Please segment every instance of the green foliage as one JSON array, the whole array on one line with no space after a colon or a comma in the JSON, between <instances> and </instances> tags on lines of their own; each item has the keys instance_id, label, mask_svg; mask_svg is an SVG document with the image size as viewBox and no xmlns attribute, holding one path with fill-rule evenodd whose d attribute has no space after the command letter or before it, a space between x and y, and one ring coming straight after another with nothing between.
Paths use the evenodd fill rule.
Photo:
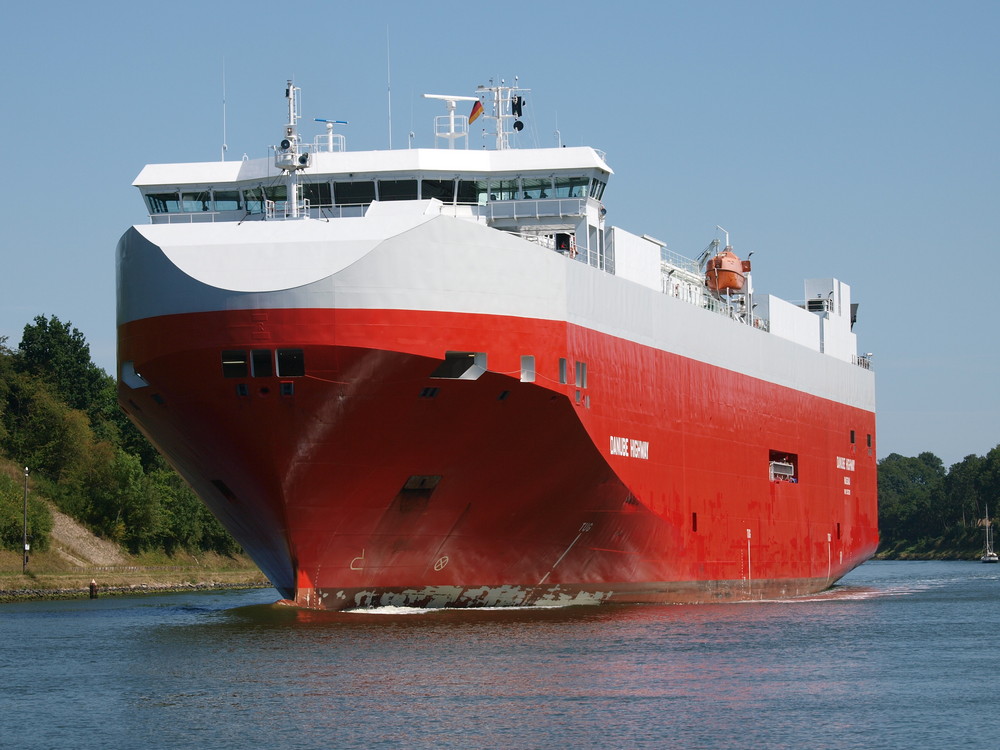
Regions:
<instances>
[{"instance_id":1,"label":"green foliage","mask_svg":"<svg viewBox=\"0 0 1000 750\"><path fill-rule=\"evenodd\" d=\"M0 401L3 405L4 434L0 446L6 455L53 479L58 480L86 460L93 439L86 415L80 411L70 408L53 394L47 384L24 374L9 372L4 388L0 388Z\"/></svg>"},{"instance_id":2,"label":"green foliage","mask_svg":"<svg viewBox=\"0 0 1000 750\"><path fill-rule=\"evenodd\" d=\"M970 455L946 471L941 460L932 453L925 452L916 457L905 457L894 453L881 459L878 469L880 553L904 556L964 556L973 554L983 546L984 534L981 524L991 500L996 507L990 513L1000 512L1000 445L983 457Z\"/></svg>"},{"instance_id":3,"label":"green foliage","mask_svg":"<svg viewBox=\"0 0 1000 750\"><path fill-rule=\"evenodd\" d=\"M23 542L24 526L24 480L18 481L0 471L0 548L15 551L20 550ZM31 548L43 550L47 548L53 523L51 514L45 504L32 494L29 487L27 513L27 533L32 537Z\"/></svg>"},{"instance_id":4,"label":"green foliage","mask_svg":"<svg viewBox=\"0 0 1000 750\"><path fill-rule=\"evenodd\" d=\"M235 553L239 547L117 406L116 382L90 361L89 346L80 332L69 323L38 315L26 328L17 351L7 348L5 338L0 336L0 456L32 469L32 478L61 508L103 536L124 545L132 552L152 550ZM12 534L19 549L23 523L20 493L15 497L16 513L11 517L9 487L0 484L0 545ZM38 539L47 538L52 517L41 502L29 521Z\"/></svg>"},{"instance_id":5,"label":"green foliage","mask_svg":"<svg viewBox=\"0 0 1000 750\"><path fill-rule=\"evenodd\" d=\"M55 316L48 320L45 316L37 316L32 324L26 325L18 349L18 365L22 371L40 378L50 384L58 395L72 408L81 410L98 409L104 406L99 397L102 383L108 376L91 361L89 347L82 333L69 322L63 323Z\"/></svg>"}]
</instances>

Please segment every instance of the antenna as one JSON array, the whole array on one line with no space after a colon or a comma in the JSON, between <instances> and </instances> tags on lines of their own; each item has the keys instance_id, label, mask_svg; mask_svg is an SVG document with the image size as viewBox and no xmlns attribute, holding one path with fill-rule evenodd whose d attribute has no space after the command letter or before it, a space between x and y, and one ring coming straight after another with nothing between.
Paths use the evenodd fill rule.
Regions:
<instances>
[{"instance_id":1,"label":"antenna","mask_svg":"<svg viewBox=\"0 0 1000 750\"><path fill-rule=\"evenodd\" d=\"M492 114L484 115L488 119L493 120L496 124L496 150L502 150L510 148L510 138L512 134L520 132L525 127L521 119L523 108L527 105L523 94L529 93L530 89L519 88L518 77L515 76L513 86L506 85L505 80L501 78L499 85L494 85L492 78L489 86L478 86L477 91L485 102L488 98L492 100ZM508 131L508 121L511 125Z\"/></svg>"},{"instance_id":2,"label":"antenna","mask_svg":"<svg viewBox=\"0 0 1000 750\"><path fill-rule=\"evenodd\" d=\"M391 72L390 57L389 34L389 28L387 24L386 31L386 48L387 70L387 87L388 109L388 149L392 150L392 125L391 102Z\"/></svg>"},{"instance_id":3,"label":"antenna","mask_svg":"<svg viewBox=\"0 0 1000 750\"><path fill-rule=\"evenodd\" d=\"M435 99L445 101L448 115L435 117L435 136L449 140L449 148L453 149L456 138L465 137L467 146L468 126L468 119L464 116L456 116L455 112L458 101L479 101L478 97L428 94L422 94L425 99ZM443 130L442 126L448 128Z\"/></svg>"},{"instance_id":4,"label":"antenna","mask_svg":"<svg viewBox=\"0 0 1000 750\"><path fill-rule=\"evenodd\" d=\"M320 122L325 123L326 131L327 151L332 152L336 150L346 151L346 142L344 136L333 132L335 124L349 124L349 121L336 120L321 118L314 118L314 122ZM334 145L336 142L339 149L335 149Z\"/></svg>"},{"instance_id":5,"label":"antenna","mask_svg":"<svg viewBox=\"0 0 1000 750\"><path fill-rule=\"evenodd\" d=\"M226 152L228 148L227 142L226 113L226 81L225 58L223 58L222 63L222 134L221 161L225 162Z\"/></svg>"}]
</instances>

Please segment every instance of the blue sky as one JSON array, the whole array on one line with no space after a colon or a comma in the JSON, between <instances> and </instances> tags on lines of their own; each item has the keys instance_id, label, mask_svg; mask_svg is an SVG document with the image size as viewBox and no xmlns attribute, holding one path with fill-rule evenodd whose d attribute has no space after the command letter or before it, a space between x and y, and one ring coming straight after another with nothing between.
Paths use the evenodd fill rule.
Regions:
<instances>
[{"instance_id":1,"label":"blue sky","mask_svg":"<svg viewBox=\"0 0 1000 750\"><path fill-rule=\"evenodd\" d=\"M557 128L564 143L602 148L616 173L604 197L612 224L660 238L677 252L695 257L724 225L739 253L754 252L755 289L798 301L804 278L835 276L850 284L859 309L859 349L876 355L879 455L933 451L949 465L969 454L984 454L1000 442L1000 358L993 323L997 308L992 280L997 259L998 163L1000 2L592 2L478 3L176 2L166 4L119 2L20 4L3 12L5 31L0 60L7 81L0 125L9 176L0 185L5 213L0 331L15 347L25 324L40 313L71 321L87 336L95 361L111 373L114 367L114 247L123 230L147 218L133 180L145 163L218 160L222 141L222 76L225 68L228 159L264 156L284 122L283 82L292 77L303 90L303 124L318 116L351 121L343 128L350 150L388 147L387 39L390 65L393 145L431 146L431 119L441 108L421 93L471 94L491 77L514 78L529 89L525 133L540 145L554 145Z\"/></svg>"}]
</instances>

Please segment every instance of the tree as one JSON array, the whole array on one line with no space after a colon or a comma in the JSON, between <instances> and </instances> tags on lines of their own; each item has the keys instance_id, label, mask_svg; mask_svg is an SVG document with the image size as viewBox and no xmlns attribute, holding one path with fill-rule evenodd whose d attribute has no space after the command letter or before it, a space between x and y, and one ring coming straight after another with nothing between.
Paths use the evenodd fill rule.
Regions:
<instances>
[{"instance_id":1,"label":"tree","mask_svg":"<svg viewBox=\"0 0 1000 750\"><path fill-rule=\"evenodd\" d=\"M24 531L24 492L23 477L14 478L6 471L0 468L0 548L11 550L21 550ZM32 494L28 495L28 533L32 538L31 544L33 549L47 549L53 522L51 513L45 505Z\"/></svg>"},{"instance_id":2,"label":"tree","mask_svg":"<svg viewBox=\"0 0 1000 750\"><path fill-rule=\"evenodd\" d=\"M914 458L904 457L894 452L879 462L878 480L879 496L879 524L883 547L890 547L902 540L916 541L926 537L939 537L944 532L941 512L944 484L946 473L941 459L929 452L925 452Z\"/></svg>"},{"instance_id":3,"label":"tree","mask_svg":"<svg viewBox=\"0 0 1000 750\"><path fill-rule=\"evenodd\" d=\"M71 408L55 396L44 382L23 374L15 374L5 380L0 390L0 399L3 425L2 446L5 454L53 481L58 481L86 462L93 443L93 437L86 415L82 412Z\"/></svg>"},{"instance_id":4,"label":"tree","mask_svg":"<svg viewBox=\"0 0 1000 750\"><path fill-rule=\"evenodd\" d=\"M88 412L102 403L100 399L102 384L108 376L91 361L89 346L82 333L69 322L63 323L55 315L49 319L41 315L35 317L33 324L26 325L18 349L18 360L21 371L40 377L52 386L54 390L70 407Z\"/></svg>"},{"instance_id":5,"label":"tree","mask_svg":"<svg viewBox=\"0 0 1000 750\"><path fill-rule=\"evenodd\" d=\"M984 458L974 455L968 455L962 461L951 466L945 481L945 493L947 505L953 517L963 525L976 525L985 513L984 502L982 495L982 478Z\"/></svg>"}]
</instances>

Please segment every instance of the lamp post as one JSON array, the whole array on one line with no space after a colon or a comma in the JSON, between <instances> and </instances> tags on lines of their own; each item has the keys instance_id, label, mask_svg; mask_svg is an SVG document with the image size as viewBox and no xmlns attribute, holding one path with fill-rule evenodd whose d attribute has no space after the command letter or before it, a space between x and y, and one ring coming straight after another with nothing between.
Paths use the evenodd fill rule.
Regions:
<instances>
[{"instance_id":1,"label":"lamp post","mask_svg":"<svg viewBox=\"0 0 1000 750\"><path fill-rule=\"evenodd\" d=\"M23 540L22 551L23 557L22 574L26 573L26 568L28 560L27 522L27 504L28 482L29 469L25 466L24 473L23 518Z\"/></svg>"}]
</instances>

